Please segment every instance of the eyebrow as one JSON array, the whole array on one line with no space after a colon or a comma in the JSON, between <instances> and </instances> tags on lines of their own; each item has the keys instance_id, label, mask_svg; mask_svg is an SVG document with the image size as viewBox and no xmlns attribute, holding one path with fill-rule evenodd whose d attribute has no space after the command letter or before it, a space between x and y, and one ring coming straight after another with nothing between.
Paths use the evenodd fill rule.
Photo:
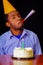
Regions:
<instances>
[{"instance_id":1,"label":"eyebrow","mask_svg":"<svg viewBox=\"0 0 43 65\"><path fill-rule=\"evenodd\" d=\"M13 12L10 16L20 15L20 13L19 12L15 12L13 15Z\"/></svg>"}]
</instances>

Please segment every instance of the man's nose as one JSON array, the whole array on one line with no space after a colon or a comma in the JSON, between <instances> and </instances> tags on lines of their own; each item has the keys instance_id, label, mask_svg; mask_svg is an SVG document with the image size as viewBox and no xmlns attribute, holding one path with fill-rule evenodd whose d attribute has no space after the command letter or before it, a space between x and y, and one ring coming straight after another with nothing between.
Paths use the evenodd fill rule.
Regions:
<instances>
[{"instance_id":1,"label":"man's nose","mask_svg":"<svg viewBox=\"0 0 43 65\"><path fill-rule=\"evenodd\" d=\"M21 17L17 16L17 19L22 20L22 17L20 16Z\"/></svg>"}]
</instances>

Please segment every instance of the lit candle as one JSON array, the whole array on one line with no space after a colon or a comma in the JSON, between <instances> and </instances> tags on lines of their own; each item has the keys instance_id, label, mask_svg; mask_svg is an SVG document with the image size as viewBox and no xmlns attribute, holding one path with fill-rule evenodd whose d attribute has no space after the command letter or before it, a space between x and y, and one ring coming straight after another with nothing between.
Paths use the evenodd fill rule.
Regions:
<instances>
[{"instance_id":1,"label":"lit candle","mask_svg":"<svg viewBox=\"0 0 43 65\"><path fill-rule=\"evenodd\" d=\"M22 39L22 44L21 48L24 48L24 39Z\"/></svg>"}]
</instances>

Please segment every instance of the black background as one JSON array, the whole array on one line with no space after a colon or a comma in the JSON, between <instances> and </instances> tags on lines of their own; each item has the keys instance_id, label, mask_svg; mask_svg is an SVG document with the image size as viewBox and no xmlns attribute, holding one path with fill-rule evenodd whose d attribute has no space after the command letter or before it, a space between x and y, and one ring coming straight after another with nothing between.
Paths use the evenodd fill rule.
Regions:
<instances>
[{"instance_id":1,"label":"black background","mask_svg":"<svg viewBox=\"0 0 43 65\"><path fill-rule=\"evenodd\" d=\"M9 0L9 1L20 13L23 18L33 9L36 11L34 14L27 19L24 25L25 28L31 30L37 34L39 38L42 50L43 52L43 15L42 17L43 13L43 10L42 12L43 8L43 2L38 0ZM7 31L9 29L5 26L4 17L4 13L3 9L2 0L0 0L0 35Z\"/></svg>"}]
</instances>

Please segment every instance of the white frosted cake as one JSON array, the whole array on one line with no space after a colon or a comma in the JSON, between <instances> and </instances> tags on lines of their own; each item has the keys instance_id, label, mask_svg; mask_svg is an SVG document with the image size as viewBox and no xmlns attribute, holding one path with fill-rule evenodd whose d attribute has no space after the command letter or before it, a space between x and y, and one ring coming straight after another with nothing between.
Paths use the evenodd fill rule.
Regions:
<instances>
[{"instance_id":1,"label":"white frosted cake","mask_svg":"<svg viewBox=\"0 0 43 65\"><path fill-rule=\"evenodd\" d=\"M16 48L13 50L13 57L20 58L32 58L34 56L33 53L33 49L31 48L18 48L20 47Z\"/></svg>"}]
</instances>

